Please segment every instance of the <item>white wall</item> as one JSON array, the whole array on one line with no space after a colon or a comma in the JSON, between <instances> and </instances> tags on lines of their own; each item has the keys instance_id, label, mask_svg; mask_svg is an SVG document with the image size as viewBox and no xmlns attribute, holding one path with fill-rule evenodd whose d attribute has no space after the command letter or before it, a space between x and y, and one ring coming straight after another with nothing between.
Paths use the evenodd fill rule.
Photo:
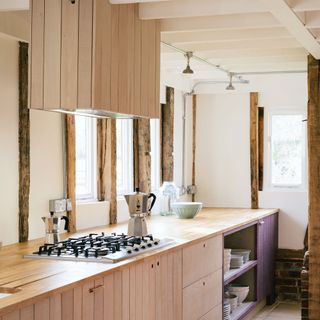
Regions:
<instances>
[{"instance_id":1,"label":"white wall","mask_svg":"<svg viewBox=\"0 0 320 320\"><path fill-rule=\"evenodd\" d=\"M208 206L226 207L231 206L235 207L250 206L249 128L249 91L259 91L259 105L265 107L265 113L274 108L299 108L306 111L307 101L307 81L306 74L290 74L286 75L269 75L245 77L250 79L250 85L236 85L237 90L233 93L225 93L224 85L211 86L203 86L198 89L197 140L197 157L196 182L198 189L197 200L202 201ZM259 205L263 208L280 208L279 231L279 248L301 249L308 219L307 212L307 192L282 192L271 190L265 184L263 192L259 192ZM265 134L265 149L267 146L267 128ZM265 153L265 165L268 161L266 151Z\"/></svg>"},{"instance_id":2,"label":"white wall","mask_svg":"<svg viewBox=\"0 0 320 320\"><path fill-rule=\"evenodd\" d=\"M0 119L0 201L1 205L0 218L0 241L7 243L17 242L18 238L18 187L19 183L18 168L18 91L17 83L18 83L18 43L12 40L0 38L0 110L1 114Z\"/></svg>"},{"instance_id":3,"label":"white wall","mask_svg":"<svg viewBox=\"0 0 320 320\"><path fill-rule=\"evenodd\" d=\"M198 187L197 200L202 201L206 207L250 207L250 156L249 133L249 94L220 94L212 95L204 94L197 97L197 126L196 149L196 183Z\"/></svg>"}]
</instances>

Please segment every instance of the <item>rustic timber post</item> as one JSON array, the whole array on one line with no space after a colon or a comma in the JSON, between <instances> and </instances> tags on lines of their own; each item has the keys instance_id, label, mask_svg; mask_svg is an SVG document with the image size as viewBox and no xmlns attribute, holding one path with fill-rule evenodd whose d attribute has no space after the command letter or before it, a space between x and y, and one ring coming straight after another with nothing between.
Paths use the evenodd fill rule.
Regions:
<instances>
[{"instance_id":1,"label":"rustic timber post","mask_svg":"<svg viewBox=\"0 0 320 320\"><path fill-rule=\"evenodd\" d=\"M150 133L150 119L136 119L134 126L134 163L135 175L134 173L135 181L135 187L139 187L140 191L147 193L151 191L151 157L150 150L151 152Z\"/></svg>"},{"instance_id":2,"label":"rustic timber post","mask_svg":"<svg viewBox=\"0 0 320 320\"><path fill-rule=\"evenodd\" d=\"M67 114L65 117L65 121L66 121L65 125L66 135L65 133L66 141L66 164L67 186L67 197L71 199L72 203L72 210L67 212L69 219L69 232L76 232L76 155L75 124L75 116Z\"/></svg>"},{"instance_id":3,"label":"rustic timber post","mask_svg":"<svg viewBox=\"0 0 320 320\"><path fill-rule=\"evenodd\" d=\"M258 180L258 92L251 92L250 95L250 159L251 181L251 209L258 209Z\"/></svg>"},{"instance_id":4,"label":"rustic timber post","mask_svg":"<svg viewBox=\"0 0 320 320\"><path fill-rule=\"evenodd\" d=\"M308 160L309 176L308 180L309 192L309 273L309 320L316 320L320 319L320 261L319 257L320 247L320 61L315 59L310 54L308 57L308 91L309 95L308 106Z\"/></svg>"},{"instance_id":5,"label":"rustic timber post","mask_svg":"<svg viewBox=\"0 0 320 320\"><path fill-rule=\"evenodd\" d=\"M192 136L192 185L195 186L196 184L196 174L195 170L196 164L196 125L197 105L197 95L193 95L192 116L193 127ZM195 199L195 195L193 192L192 196L192 200L194 203Z\"/></svg>"},{"instance_id":6,"label":"rustic timber post","mask_svg":"<svg viewBox=\"0 0 320 320\"><path fill-rule=\"evenodd\" d=\"M28 106L28 43L19 42L19 242L23 242L28 240L29 230L29 225L28 221L29 217L29 205L30 183L30 118Z\"/></svg>"},{"instance_id":7,"label":"rustic timber post","mask_svg":"<svg viewBox=\"0 0 320 320\"><path fill-rule=\"evenodd\" d=\"M165 181L173 181L173 172L174 168L173 153L173 146L174 124L174 88L168 87L166 89L166 104L163 104L161 110L161 178L162 182Z\"/></svg>"},{"instance_id":8,"label":"rustic timber post","mask_svg":"<svg viewBox=\"0 0 320 320\"><path fill-rule=\"evenodd\" d=\"M110 204L109 219L111 225L117 223L117 201L116 178L117 180L116 171L116 120L114 119L97 119L97 172L98 200L101 201L108 200Z\"/></svg>"},{"instance_id":9,"label":"rustic timber post","mask_svg":"<svg viewBox=\"0 0 320 320\"><path fill-rule=\"evenodd\" d=\"M258 107L258 170L259 176L258 174L259 180L259 191L263 191L263 181L264 161L264 108L262 107Z\"/></svg>"}]
</instances>

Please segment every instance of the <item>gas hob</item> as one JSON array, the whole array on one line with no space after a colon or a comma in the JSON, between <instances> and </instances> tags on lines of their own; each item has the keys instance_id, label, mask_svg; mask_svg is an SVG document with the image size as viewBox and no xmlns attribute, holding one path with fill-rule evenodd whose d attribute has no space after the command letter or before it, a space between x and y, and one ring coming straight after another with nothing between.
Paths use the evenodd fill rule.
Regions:
<instances>
[{"instance_id":1,"label":"gas hob","mask_svg":"<svg viewBox=\"0 0 320 320\"><path fill-rule=\"evenodd\" d=\"M88 235L76 238L71 237L56 244L45 244L39 247L38 251L24 256L26 258L63 260L72 261L95 262L113 263L133 257L143 253L149 252L174 243L176 241L167 238L161 239L157 239L150 235L142 237L128 236L124 234L119 234L113 233L108 235L103 232L100 234L92 233Z\"/></svg>"}]
</instances>

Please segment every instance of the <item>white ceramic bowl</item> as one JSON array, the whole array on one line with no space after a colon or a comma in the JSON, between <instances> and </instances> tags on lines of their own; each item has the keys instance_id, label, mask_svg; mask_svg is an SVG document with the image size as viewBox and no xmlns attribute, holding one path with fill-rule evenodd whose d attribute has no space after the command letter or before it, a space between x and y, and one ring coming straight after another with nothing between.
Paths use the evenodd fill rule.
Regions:
<instances>
[{"instance_id":1,"label":"white ceramic bowl","mask_svg":"<svg viewBox=\"0 0 320 320\"><path fill-rule=\"evenodd\" d=\"M243 256L243 260L245 264L248 260L249 261L251 250L245 249L232 249L232 254L239 255Z\"/></svg>"},{"instance_id":2,"label":"white ceramic bowl","mask_svg":"<svg viewBox=\"0 0 320 320\"><path fill-rule=\"evenodd\" d=\"M228 287L228 291L230 294L234 294L237 295L238 299L238 304L240 304L245 300L248 295L249 291L249 286L243 285L239 285L233 284L235 285L231 285Z\"/></svg>"},{"instance_id":3,"label":"white ceramic bowl","mask_svg":"<svg viewBox=\"0 0 320 320\"><path fill-rule=\"evenodd\" d=\"M191 219L195 217L201 209L202 207L202 203L200 202L173 202L175 203L171 203L171 207L176 214L182 219Z\"/></svg>"},{"instance_id":4,"label":"white ceramic bowl","mask_svg":"<svg viewBox=\"0 0 320 320\"><path fill-rule=\"evenodd\" d=\"M225 297L224 301L230 304L231 309L231 313L238 305L238 296L235 294L230 294L226 297Z\"/></svg>"}]
</instances>

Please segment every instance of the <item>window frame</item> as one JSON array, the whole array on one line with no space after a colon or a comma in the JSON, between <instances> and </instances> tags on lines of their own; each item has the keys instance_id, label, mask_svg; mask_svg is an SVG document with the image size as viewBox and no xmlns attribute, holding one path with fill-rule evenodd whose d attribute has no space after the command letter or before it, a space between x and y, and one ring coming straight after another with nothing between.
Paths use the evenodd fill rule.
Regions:
<instances>
[{"instance_id":1,"label":"window frame","mask_svg":"<svg viewBox=\"0 0 320 320\"><path fill-rule=\"evenodd\" d=\"M272 117L276 115L301 115L304 120L306 117L306 112L301 108L270 108L267 112L267 116L265 122L267 119L267 127L266 125L267 132L265 140L267 148L266 147L265 164L266 162L265 171L265 177L266 185L263 191L288 192L306 192L307 188L307 133L306 126L302 127L303 132L302 143L302 164L301 162L302 170L302 179L301 184L297 185L275 184L272 183Z\"/></svg>"},{"instance_id":2,"label":"window frame","mask_svg":"<svg viewBox=\"0 0 320 320\"><path fill-rule=\"evenodd\" d=\"M118 174L117 177L116 187L117 191L117 198L123 199L124 194L128 193L132 193L134 191L133 164L133 119L117 119L116 123L117 145L117 161L116 165L118 171L118 148L121 147L122 151L122 155L127 155L126 159L120 162L122 172L128 172L128 178L124 184L122 189L118 189ZM124 121L122 120L128 121L128 125L126 129L123 125L121 134L125 134L125 138L122 138L121 142L121 146L119 146L118 131L118 127L119 121ZM126 132L127 128L129 130Z\"/></svg>"},{"instance_id":3,"label":"window frame","mask_svg":"<svg viewBox=\"0 0 320 320\"><path fill-rule=\"evenodd\" d=\"M86 153L91 155L89 162L87 165L86 170L90 171L90 186L91 192L87 193L84 193L80 195L77 194L77 178L76 181L76 202L86 202L97 201L97 142L96 144L97 138L97 128L96 119L92 117L88 117L77 115L75 118L75 130L76 142L77 140L77 133L76 126L77 117L84 117L87 122L86 125L90 122L89 129L90 134L88 137L86 134L86 141L90 146L86 149ZM77 169L77 153L76 155L76 171ZM76 178L77 176L77 170L76 172Z\"/></svg>"}]
</instances>

